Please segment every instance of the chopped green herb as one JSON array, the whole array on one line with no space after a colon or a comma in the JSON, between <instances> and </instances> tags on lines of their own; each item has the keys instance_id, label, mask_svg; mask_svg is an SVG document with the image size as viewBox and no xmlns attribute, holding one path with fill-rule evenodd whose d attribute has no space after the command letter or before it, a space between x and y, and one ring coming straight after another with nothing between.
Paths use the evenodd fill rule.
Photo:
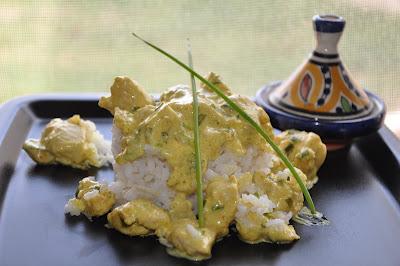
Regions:
<instances>
[{"instance_id":1,"label":"chopped green herb","mask_svg":"<svg viewBox=\"0 0 400 266\"><path fill-rule=\"evenodd\" d=\"M192 127L184 123L182 125L185 129L192 130Z\"/></svg>"},{"instance_id":2,"label":"chopped green herb","mask_svg":"<svg viewBox=\"0 0 400 266\"><path fill-rule=\"evenodd\" d=\"M285 200L287 205L289 206L290 209L293 205L293 200L290 198L289 198Z\"/></svg>"},{"instance_id":3,"label":"chopped green herb","mask_svg":"<svg viewBox=\"0 0 400 266\"><path fill-rule=\"evenodd\" d=\"M284 149L285 153L288 154L293 150L294 146L292 143L289 143Z\"/></svg>"},{"instance_id":4,"label":"chopped green herb","mask_svg":"<svg viewBox=\"0 0 400 266\"><path fill-rule=\"evenodd\" d=\"M309 156L310 154L309 150L307 149L302 149L299 156L301 160L302 159L303 159Z\"/></svg>"},{"instance_id":5,"label":"chopped green herb","mask_svg":"<svg viewBox=\"0 0 400 266\"><path fill-rule=\"evenodd\" d=\"M300 142L300 139L296 136L292 136L291 135L290 140L292 143L296 143Z\"/></svg>"},{"instance_id":6,"label":"chopped green herb","mask_svg":"<svg viewBox=\"0 0 400 266\"><path fill-rule=\"evenodd\" d=\"M161 142L159 142L155 144L156 149L157 148L161 148L163 146Z\"/></svg>"},{"instance_id":7,"label":"chopped green herb","mask_svg":"<svg viewBox=\"0 0 400 266\"><path fill-rule=\"evenodd\" d=\"M145 134L146 137L150 136L152 134L153 128L149 127L146 127Z\"/></svg>"},{"instance_id":8,"label":"chopped green herb","mask_svg":"<svg viewBox=\"0 0 400 266\"><path fill-rule=\"evenodd\" d=\"M133 107L131 111L134 112L141 108L141 107L136 106L134 107Z\"/></svg>"},{"instance_id":9,"label":"chopped green herb","mask_svg":"<svg viewBox=\"0 0 400 266\"><path fill-rule=\"evenodd\" d=\"M263 216L267 218L273 218L271 213L264 213Z\"/></svg>"},{"instance_id":10,"label":"chopped green herb","mask_svg":"<svg viewBox=\"0 0 400 266\"><path fill-rule=\"evenodd\" d=\"M151 43L143 39L135 33L132 33L133 36L167 57L187 71L191 74L192 78L192 84L195 77L206 85L220 97L234 110L256 130L266 141L277 154L295 178L311 210L312 214L316 214L316 210L310 194L309 193L305 185L296 171L294 167L290 161L279 147L268 135L258 123L254 120L240 107L226 95L224 93L221 89L214 85L199 74L193 70L193 68L185 64L172 55Z\"/></svg>"},{"instance_id":11,"label":"chopped green herb","mask_svg":"<svg viewBox=\"0 0 400 266\"><path fill-rule=\"evenodd\" d=\"M169 134L167 133L169 132L163 132L165 131L161 132L161 135L162 139L164 142L165 144L167 142Z\"/></svg>"}]
</instances>

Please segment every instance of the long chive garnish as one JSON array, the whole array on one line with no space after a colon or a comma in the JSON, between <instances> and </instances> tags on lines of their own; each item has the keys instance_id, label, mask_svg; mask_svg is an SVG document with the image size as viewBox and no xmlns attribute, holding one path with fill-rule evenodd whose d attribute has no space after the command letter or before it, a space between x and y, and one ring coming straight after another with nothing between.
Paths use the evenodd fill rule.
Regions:
<instances>
[{"instance_id":1,"label":"long chive garnish","mask_svg":"<svg viewBox=\"0 0 400 266\"><path fill-rule=\"evenodd\" d=\"M167 52L147 41L142 38L133 32L132 35L143 42L167 57L183 68L190 73L195 77L205 84L219 96L234 110L256 130L269 144L278 155L287 167L296 180L301 189L307 203L312 213L312 214L316 214L316 210L310 194L302 181L300 177L289 160L281 150L258 124L242 109L234 102L222 92L219 88L212 84L191 68Z\"/></svg>"},{"instance_id":2,"label":"long chive garnish","mask_svg":"<svg viewBox=\"0 0 400 266\"><path fill-rule=\"evenodd\" d=\"M195 79L193 74L191 72L191 80L193 100L193 105L192 103L193 111L194 133L195 162L196 178L196 193L197 199L198 219L198 223L200 228L204 226L204 214L203 207L204 209L203 200L203 190L201 170L201 153L200 148L199 125L199 110L197 94L196 85ZM188 39L188 59L189 65L193 70L193 63L190 44Z\"/></svg>"}]
</instances>

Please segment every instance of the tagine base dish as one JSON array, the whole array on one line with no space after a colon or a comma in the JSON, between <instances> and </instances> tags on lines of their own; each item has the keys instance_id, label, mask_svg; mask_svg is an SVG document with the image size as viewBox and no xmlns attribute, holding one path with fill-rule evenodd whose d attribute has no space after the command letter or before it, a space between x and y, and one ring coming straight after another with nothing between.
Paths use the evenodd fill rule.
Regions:
<instances>
[{"instance_id":1,"label":"tagine base dish","mask_svg":"<svg viewBox=\"0 0 400 266\"><path fill-rule=\"evenodd\" d=\"M342 148L352 143L352 139L367 135L377 131L381 127L386 111L385 103L377 96L371 92L367 91L366 92L373 105L371 112L367 115L359 118L349 119L344 118L335 120L326 119L306 117L301 115L291 114L280 108L273 105L269 100L269 96L283 81L276 81L262 87L257 93L255 99L256 103L262 107L269 115L273 127L277 128L281 130L294 129L309 131L317 133L328 146L331 150Z\"/></svg>"}]
</instances>

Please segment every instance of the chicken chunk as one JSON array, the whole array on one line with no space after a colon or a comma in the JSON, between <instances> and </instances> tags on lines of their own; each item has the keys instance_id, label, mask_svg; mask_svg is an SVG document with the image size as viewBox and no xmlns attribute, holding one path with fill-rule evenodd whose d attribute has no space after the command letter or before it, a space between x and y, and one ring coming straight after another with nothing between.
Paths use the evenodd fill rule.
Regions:
<instances>
[{"instance_id":1,"label":"chicken chunk","mask_svg":"<svg viewBox=\"0 0 400 266\"><path fill-rule=\"evenodd\" d=\"M310 188L318 181L317 172L323 163L326 157L327 152L326 147L322 142L319 136L314 133L294 130L288 130L278 134L275 138L276 142L285 153L294 165L302 171L306 175L307 179L306 183L308 188Z\"/></svg>"},{"instance_id":2,"label":"chicken chunk","mask_svg":"<svg viewBox=\"0 0 400 266\"><path fill-rule=\"evenodd\" d=\"M65 206L65 212L76 216L81 213L85 214L88 218L101 216L109 212L115 203L115 197L114 193L109 190L107 186L98 182L94 180L94 177L88 177L80 180L76 193L75 198L69 200Z\"/></svg>"},{"instance_id":3,"label":"chicken chunk","mask_svg":"<svg viewBox=\"0 0 400 266\"><path fill-rule=\"evenodd\" d=\"M116 208L108 214L107 218L110 226L120 232L131 236L142 235L147 235L156 233L160 230L160 235L170 223L170 218L167 212L150 201L145 199L137 199Z\"/></svg>"},{"instance_id":4,"label":"chicken chunk","mask_svg":"<svg viewBox=\"0 0 400 266\"><path fill-rule=\"evenodd\" d=\"M43 131L39 140L35 139L28 139L23 146L23 148L33 160L39 164L61 164L81 169L86 169L90 167L101 167L107 165L112 161L111 146L110 142L106 141L100 133L96 130L96 126L90 121L81 119L79 115L75 115L66 120L58 118L52 120L48 123Z\"/></svg>"},{"instance_id":5,"label":"chicken chunk","mask_svg":"<svg viewBox=\"0 0 400 266\"><path fill-rule=\"evenodd\" d=\"M149 105L155 105L150 95L146 93L142 87L137 83L133 81L127 77L116 77L113 84L110 89L112 95L108 97L101 97L99 102L99 106L106 109L114 115L114 109L117 107L123 110L133 112L142 107Z\"/></svg>"}]
</instances>

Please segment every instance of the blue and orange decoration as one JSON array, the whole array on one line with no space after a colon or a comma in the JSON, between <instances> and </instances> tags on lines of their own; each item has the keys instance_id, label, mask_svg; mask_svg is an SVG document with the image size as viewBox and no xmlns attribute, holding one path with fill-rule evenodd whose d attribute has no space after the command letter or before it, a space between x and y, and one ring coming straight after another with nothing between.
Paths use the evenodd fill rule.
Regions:
<instances>
[{"instance_id":1,"label":"blue and orange decoration","mask_svg":"<svg viewBox=\"0 0 400 266\"><path fill-rule=\"evenodd\" d=\"M256 99L257 103L264 107L269 114L273 125L281 129L295 128L303 130L313 131L319 134L328 142L347 142L353 138L376 131L382 124L385 113L385 105L378 97L364 90L356 80L352 77L343 64L338 53L337 46L345 26L345 19L332 15L319 16L313 16L313 23L317 46L309 57L286 81L270 84L259 90Z\"/></svg>"}]
</instances>

